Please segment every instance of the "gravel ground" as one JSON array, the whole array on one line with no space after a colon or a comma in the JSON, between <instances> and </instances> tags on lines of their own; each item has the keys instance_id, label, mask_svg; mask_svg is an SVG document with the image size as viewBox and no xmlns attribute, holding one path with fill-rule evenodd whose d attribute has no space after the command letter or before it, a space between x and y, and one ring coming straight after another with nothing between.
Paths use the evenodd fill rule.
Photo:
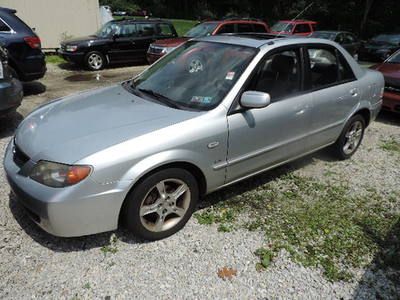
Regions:
<instances>
[{"instance_id":1,"label":"gravel ground","mask_svg":"<svg viewBox=\"0 0 400 300\"><path fill-rule=\"evenodd\" d=\"M216 225L208 226L199 225L193 217L184 229L168 239L149 243L136 240L123 230L86 237L68 239L52 237L44 232L28 219L24 212L15 202L5 178L4 171L0 167L0 299L38 298L43 299L102 298L106 299L139 298L245 298L258 299L263 298L280 299L284 298L299 299L374 299L378 298L396 299L395 283L388 280L385 272L371 268L354 270L354 279L350 282L329 282L323 276L321 270L306 268L292 262L283 250L266 271L259 273L255 268L258 259L252 252L264 244L264 235L259 232L251 232L240 229L229 233L218 232ZM341 162L333 161L324 150L286 166L295 173L322 179L328 170L333 173L331 180L346 180L356 193L359 186L369 185L379 191L392 190L399 184L399 168L400 156L378 148L379 143L391 135L400 142L400 117L390 114L384 114L368 128L362 147L352 160ZM83 75L78 71L63 70L50 66L48 74L42 83L30 84L31 92L19 110L20 116L0 121L3 129L0 133L0 153L1 157L13 131L19 120L37 105L47 100L81 90L119 81L142 69L137 67L103 71L100 75L101 80L93 80L97 75L90 72L91 80L80 82L71 82L64 79L70 76ZM218 269L228 267L237 270L237 275L230 280L224 280L217 275ZM36 94L42 85L46 87L46 92ZM224 191L219 191L220 196L224 197Z\"/></svg>"}]
</instances>

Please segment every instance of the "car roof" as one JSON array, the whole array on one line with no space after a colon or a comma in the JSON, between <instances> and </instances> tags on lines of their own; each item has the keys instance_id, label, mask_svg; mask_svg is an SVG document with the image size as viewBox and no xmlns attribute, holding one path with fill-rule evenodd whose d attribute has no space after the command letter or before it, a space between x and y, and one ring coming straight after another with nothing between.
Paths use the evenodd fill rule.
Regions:
<instances>
[{"instance_id":1,"label":"car roof","mask_svg":"<svg viewBox=\"0 0 400 300\"><path fill-rule=\"evenodd\" d=\"M317 22L316 21L304 20L281 20L277 22L281 22L295 24L306 23L313 24L317 24Z\"/></svg>"},{"instance_id":2,"label":"car roof","mask_svg":"<svg viewBox=\"0 0 400 300\"><path fill-rule=\"evenodd\" d=\"M3 7L0 7L0 12L10 13L15 14L17 11L14 9L7 8Z\"/></svg>"},{"instance_id":3,"label":"car roof","mask_svg":"<svg viewBox=\"0 0 400 300\"><path fill-rule=\"evenodd\" d=\"M315 43L331 45L336 47L337 44L329 40L323 39L314 38L283 35L265 34L253 34L226 34L196 38L193 40L200 41L205 41L210 42L223 43L235 45L256 48L261 48L266 45L271 46L275 44L280 46L300 44Z\"/></svg>"},{"instance_id":4,"label":"car roof","mask_svg":"<svg viewBox=\"0 0 400 300\"><path fill-rule=\"evenodd\" d=\"M200 24L206 23L210 23L225 24L237 23L248 24L265 24L265 22L261 20L251 19L228 19L224 20L215 20L205 21Z\"/></svg>"},{"instance_id":5,"label":"car roof","mask_svg":"<svg viewBox=\"0 0 400 300\"><path fill-rule=\"evenodd\" d=\"M165 23L172 24L172 22L168 20L160 19L156 19L152 18L148 19L143 19L127 18L123 18L119 20L113 20L109 22L112 23L150 23Z\"/></svg>"}]
</instances>

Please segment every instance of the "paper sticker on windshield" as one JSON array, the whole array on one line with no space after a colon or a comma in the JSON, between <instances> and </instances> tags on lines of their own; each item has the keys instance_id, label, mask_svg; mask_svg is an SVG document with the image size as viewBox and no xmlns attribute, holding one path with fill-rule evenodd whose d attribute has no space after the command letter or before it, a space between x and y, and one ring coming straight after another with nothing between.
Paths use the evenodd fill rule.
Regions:
<instances>
[{"instance_id":1,"label":"paper sticker on windshield","mask_svg":"<svg viewBox=\"0 0 400 300\"><path fill-rule=\"evenodd\" d=\"M235 75L235 72L228 72L225 78L227 80L233 80Z\"/></svg>"},{"instance_id":2,"label":"paper sticker on windshield","mask_svg":"<svg viewBox=\"0 0 400 300\"><path fill-rule=\"evenodd\" d=\"M206 104L210 104L212 100L212 97L195 96L193 96L191 100L192 103Z\"/></svg>"}]
</instances>

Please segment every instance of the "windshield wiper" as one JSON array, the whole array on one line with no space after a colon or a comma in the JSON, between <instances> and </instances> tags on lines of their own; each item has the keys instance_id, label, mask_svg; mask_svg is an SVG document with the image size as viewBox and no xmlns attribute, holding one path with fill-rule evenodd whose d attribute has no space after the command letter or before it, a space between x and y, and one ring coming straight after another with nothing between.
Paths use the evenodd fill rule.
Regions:
<instances>
[{"instance_id":1,"label":"windshield wiper","mask_svg":"<svg viewBox=\"0 0 400 300\"><path fill-rule=\"evenodd\" d=\"M180 109L181 109L181 106L176 103L172 100L165 96L161 94L149 89L145 89L139 88L138 90L141 92L149 95L161 102L164 103L173 108Z\"/></svg>"}]
</instances>

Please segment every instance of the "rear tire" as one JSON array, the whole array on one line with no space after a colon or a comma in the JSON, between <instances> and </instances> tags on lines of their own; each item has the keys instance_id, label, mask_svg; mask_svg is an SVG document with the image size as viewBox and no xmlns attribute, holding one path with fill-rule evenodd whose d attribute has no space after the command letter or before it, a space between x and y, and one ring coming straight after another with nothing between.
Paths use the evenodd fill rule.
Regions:
<instances>
[{"instance_id":1,"label":"rear tire","mask_svg":"<svg viewBox=\"0 0 400 300\"><path fill-rule=\"evenodd\" d=\"M86 54L84 59L85 65L88 69L92 71L96 71L100 70L104 68L106 64L106 62L105 58L103 54L97 51L92 51Z\"/></svg>"},{"instance_id":2,"label":"rear tire","mask_svg":"<svg viewBox=\"0 0 400 300\"><path fill-rule=\"evenodd\" d=\"M350 158L357 150L361 143L363 139L364 134L366 125L365 120L362 116L358 114L352 117L346 124L340 136L332 148L335 154L339 159L344 160Z\"/></svg>"},{"instance_id":3,"label":"rear tire","mask_svg":"<svg viewBox=\"0 0 400 300\"><path fill-rule=\"evenodd\" d=\"M199 190L197 182L194 176L189 172L183 169L173 168L159 171L147 177L138 184L128 195L125 201L122 211L122 220L125 226L136 236L148 240L157 240L165 238L177 232L187 223L194 211L199 195Z\"/></svg>"}]
</instances>

